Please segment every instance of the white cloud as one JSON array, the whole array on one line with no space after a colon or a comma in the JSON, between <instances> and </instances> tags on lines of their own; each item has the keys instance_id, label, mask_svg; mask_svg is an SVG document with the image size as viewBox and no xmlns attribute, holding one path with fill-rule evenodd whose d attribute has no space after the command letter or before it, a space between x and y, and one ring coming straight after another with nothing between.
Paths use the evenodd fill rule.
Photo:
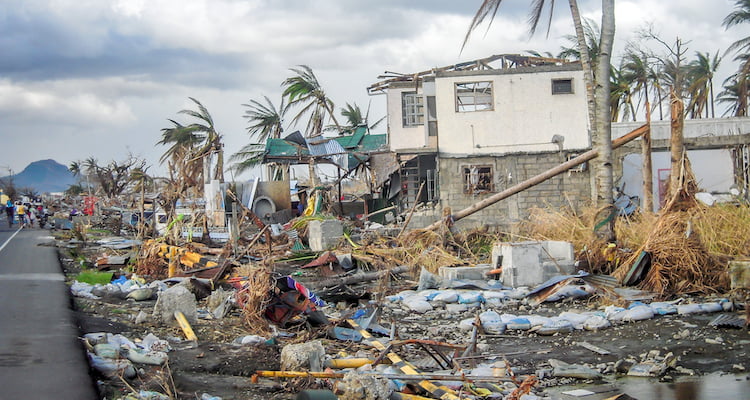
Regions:
<instances>
[{"instance_id":1,"label":"white cloud","mask_svg":"<svg viewBox=\"0 0 750 400\"><path fill-rule=\"evenodd\" d=\"M242 104L265 95L278 104L282 81L291 75L288 69L299 64L310 65L338 107L352 101L364 108L372 100L372 117L379 118L385 112L384 97L368 97L365 90L385 70L409 73L502 53L518 53L527 50L558 52L565 35L573 33L567 3L558 2L548 38L544 20L535 37L528 37L528 2L504 2L489 30L485 24L476 30L462 53L458 53L469 23L480 2L431 1L301 0L6 0L0 23L0 112L3 119L2 136L31 135L45 140L32 151L18 151L20 144L0 149L0 160L18 170L39 158L55 158L62 162L94 155L101 159L118 159L123 152L132 151L156 163L163 149L155 144L169 117L183 120L178 110L193 107L186 97L195 97L208 107L225 138L227 154L235 153L247 140ZM720 23L733 6L731 1L684 0L680 1L618 0L616 4L617 40L615 56L645 23L653 20L666 41L678 36L690 41L689 59L697 51L715 53L739 38L750 35L746 26L724 30ZM600 21L600 0L581 0L579 6L584 16ZM724 62L721 80L735 68L729 56Z\"/></svg>"},{"instance_id":2,"label":"white cloud","mask_svg":"<svg viewBox=\"0 0 750 400\"><path fill-rule=\"evenodd\" d=\"M102 82L62 81L19 84L6 80L0 80L0 112L6 122L15 123L22 122L55 126L71 125L80 127L92 124L107 124L114 125L135 120L134 116L124 99L106 99L91 91L80 91L86 85L101 87Z\"/></svg>"}]
</instances>

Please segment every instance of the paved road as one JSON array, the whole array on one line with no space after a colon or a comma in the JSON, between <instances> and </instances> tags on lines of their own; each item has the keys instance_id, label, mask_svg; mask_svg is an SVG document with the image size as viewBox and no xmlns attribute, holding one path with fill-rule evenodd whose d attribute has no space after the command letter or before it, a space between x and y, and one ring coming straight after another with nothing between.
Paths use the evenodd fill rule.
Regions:
<instances>
[{"instance_id":1,"label":"paved road","mask_svg":"<svg viewBox=\"0 0 750 400\"><path fill-rule=\"evenodd\" d=\"M98 398L81 345L77 338L78 332L73 320L68 291L54 247L37 245L41 243L52 241L48 231L39 229L18 229L18 224L9 229L4 213L0 219L0 399L57 399L85 400Z\"/></svg>"}]
</instances>

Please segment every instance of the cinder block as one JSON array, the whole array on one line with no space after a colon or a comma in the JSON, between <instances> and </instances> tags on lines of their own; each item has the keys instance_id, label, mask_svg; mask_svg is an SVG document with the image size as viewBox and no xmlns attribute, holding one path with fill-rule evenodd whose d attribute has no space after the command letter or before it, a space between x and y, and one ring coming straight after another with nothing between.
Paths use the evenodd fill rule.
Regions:
<instances>
[{"instance_id":1,"label":"cinder block","mask_svg":"<svg viewBox=\"0 0 750 400\"><path fill-rule=\"evenodd\" d=\"M457 267L441 267L439 270L439 274L443 279L450 280L487 280L486 273L492 269L491 265L487 264L480 264L475 266Z\"/></svg>"},{"instance_id":2,"label":"cinder block","mask_svg":"<svg viewBox=\"0 0 750 400\"><path fill-rule=\"evenodd\" d=\"M308 227L308 239L311 250L316 252L328 250L336 246L337 246L343 235L343 225L341 221L332 219L318 221L314 220L309 222Z\"/></svg>"},{"instance_id":3,"label":"cinder block","mask_svg":"<svg viewBox=\"0 0 750 400\"><path fill-rule=\"evenodd\" d=\"M542 261L549 261L553 259L557 261L570 262L575 262L575 254L573 245L569 242L559 241L543 241L542 244L543 249L545 250L542 255Z\"/></svg>"},{"instance_id":4,"label":"cinder block","mask_svg":"<svg viewBox=\"0 0 750 400\"><path fill-rule=\"evenodd\" d=\"M535 242L523 242L500 243L493 246L492 259L492 268L502 267L502 280L505 285L513 287L528 286L536 286L555 276L575 274L575 264L573 246L567 242L557 242L553 241Z\"/></svg>"}]
</instances>

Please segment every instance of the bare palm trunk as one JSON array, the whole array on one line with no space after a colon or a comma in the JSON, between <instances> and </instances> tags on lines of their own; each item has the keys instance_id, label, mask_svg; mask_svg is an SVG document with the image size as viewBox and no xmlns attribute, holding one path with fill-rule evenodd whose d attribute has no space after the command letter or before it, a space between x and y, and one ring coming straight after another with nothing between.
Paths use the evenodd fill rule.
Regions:
<instances>
[{"instance_id":1,"label":"bare palm trunk","mask_svg":"<svg viewBox=\"0 0 750 400\"><path fill-rule=\"evenodd\" d=\"M594 88L594 75L589 52L579 10L577 4L577 0L569 0L569 5L573 20L577 38L584 78L584 82L586 87L587 104L590 134L589 138L590 142L596 134L596 125L595 121L596 111L596 106Z\"/></svg>"},{"instance_id":2,"label":"bare palm trunk","mask_svg":"<svg viewBox=\"0 0 750 400\"><path fill-rule=\"evenodd\" d=\"M594 162L594 170L596 178L596 206L601 211L599 220L595 221L595 229L597 236L607 241L615 241L614 225L613 186L613 172L611 134L611 119L609 103L609 97L610 89L609 78L611 55L615 30L614 0L602 0L602 16L599 61L596 67L596 134L594 138L594 147L598 152L598 157Z\"/></svg>"},{"instance_id":3,"label":"bare palm trunk","mask_svg":"<svg viewBox=\"0 0 750 400\"><path fill-rule=\"evenodd\" d=\"M673 195L679 190L681 171L681 162L684 150L683 136L684 114L684 103L673 89L670 93L671 131L670 147L671 147L670 159L671 163L669 194Z\"/></svg>"},{"instance_id":4,"label":"bare palm trunk","mask_svg":"<svg viewBox=\"0 0 750 400\"><path fill-rule=\"evenodd\" d=\"M651 146L651 138L650 134L651 122L651 116L650 105L646 90L645 106L646 104L646 121L648 128L647 132L641 137L642 163L643 189L643 202L641 206L642 211L649 212L653 211L653 182L652 169Z\"/></svg>"},{"instance_id":5,"label":"bare palm trunk","mask_svg":"<svg viewBox=\"0 0 750 400\"><path fill-rule=\"evenodd\" d=\"M217 154L217 163L215 173L215 179L219 180L220 184L224 182L224 175L223 168L224 162L223 155L223 151L221 148L221 144L220 144L216 147L218 147Z\"/></svg>"}]
</instances>

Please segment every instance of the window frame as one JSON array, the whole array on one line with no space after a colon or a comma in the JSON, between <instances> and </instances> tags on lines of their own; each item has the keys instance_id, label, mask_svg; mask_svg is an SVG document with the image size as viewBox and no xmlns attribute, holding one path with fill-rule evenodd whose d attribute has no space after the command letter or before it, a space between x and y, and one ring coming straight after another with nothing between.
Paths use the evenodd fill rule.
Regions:
<instances>
[{"instance_id":1,"label":"window frame","mask_svg":"<svg viewBox=\"0 0 750 400\"><path fill-rule=\"evenodd\" d=\"M574 78L553 78L555 79L551 79L551 95L555 95L574 94L573 79ZM564 91L556 90L556 83L558 82L568 82L569 84L569 89L568 91Z\"/></svg>"},{"instance_id":2,"label":"window frame","mask_svg":"<svg viewBox=\"0 0 750 400\"><path fill-rule=\"evenodd\" d=\"M407 128L412 127L423 126L425 118L424 109L424 100L422 95L416 92L408 91L410 92L403 91L405 92L401 92L401 103L402 123L402 127ZM406 101L409 99L414 99L414 101Z\"/></svg>"},{"instance_id":3,"label":"window frame","mask_svg":"<svg viewBox=\"0 0 750 400\"><path fill-rule=\"evenodd\" d=\"M462 165L461 168L463 192L465 194L471 194L473 195L485 193L492 193L496 192L494 170L494 166L490 164L472 164L470 165ZM473 174L472 169L477 168L476 177L477 183L472 183L471 180Z\"/></svg>"},{"instance_id":4,"label":"window frame","mask_svg":"<svg viewBox=\"0 0 750 400\"><path fill-rule=\"evenodd\" d=\"M490 111L494 111L494 81L480 81L458 82L454 82L454 89L455 111L459 113L469 112ZM475 86L470 90L465 90L461 92L460 87L467 87L471 85ZM462 98L474 100L471 102L464 102L460 100ZM486 99L486 101L478 101L478 99ZM486 108L480 107L484 105ZM462 94L458 95L460 91ZM486 93L488 89L489 93Z\"/></svg>"}]
</instances>

